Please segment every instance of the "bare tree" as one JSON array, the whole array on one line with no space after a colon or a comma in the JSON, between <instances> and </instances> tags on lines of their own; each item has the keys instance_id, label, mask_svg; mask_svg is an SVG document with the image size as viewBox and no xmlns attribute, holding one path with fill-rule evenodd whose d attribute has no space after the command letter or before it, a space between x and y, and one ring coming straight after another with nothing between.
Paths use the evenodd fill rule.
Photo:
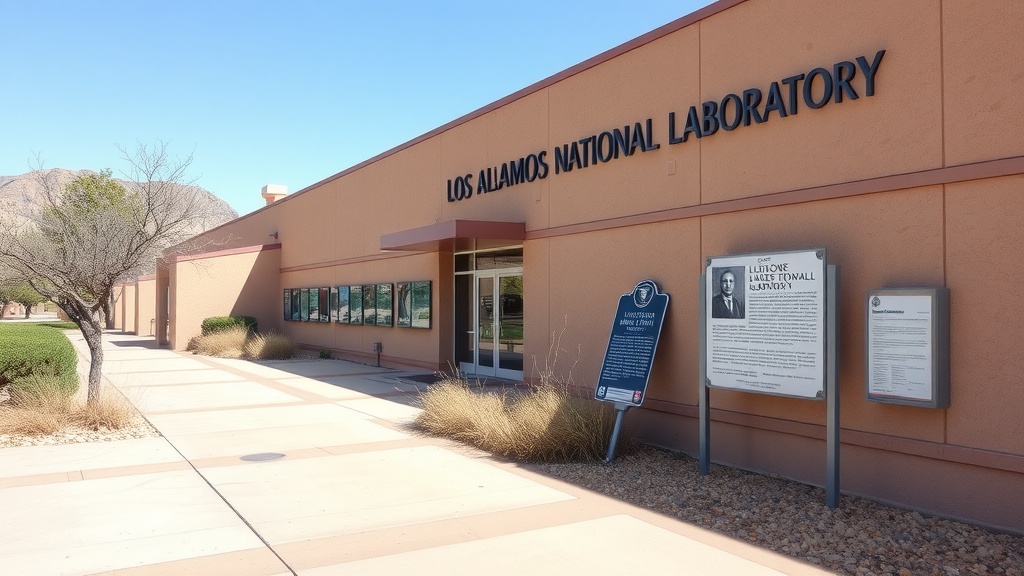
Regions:
<instances>
[{"instance_id":1,"label":"bare tree","mask_svg":"<svg viewBox=\"0 0 1024 576\"><path fill-rule=\"evenodd\" d=\"M94 404L100 398L103 355L101 312L108 306L115 285L151 271L164 250L207 228L213 217L199 195L203 192L187 180L186 173L193 157L171 158L166 143L159 142L152 146L140 144L134 151L118 148L130 165L127 186L111 178L111 171L81 175L66 183L59 182L56 171L37 168L34 173L44 192L44 201L19 224L0 226L0 264L10 268L42 295L55 302L80 329L90 350L91 364L88 380L88 403Z\"/></svg>"}]
</instances>

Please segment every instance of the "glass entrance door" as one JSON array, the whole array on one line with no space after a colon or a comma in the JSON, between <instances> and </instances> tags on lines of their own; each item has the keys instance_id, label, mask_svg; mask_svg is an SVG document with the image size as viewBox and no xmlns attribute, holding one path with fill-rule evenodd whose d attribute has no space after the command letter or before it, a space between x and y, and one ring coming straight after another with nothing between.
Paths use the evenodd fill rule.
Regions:
<instances>
[{"instance_id":1,"label":"glass entrance door","mask_svg":"<svg viewBox=\"0 0 1024 576\"><path fill-rule=\"evenodd\" d=\"M472 362L461 362L460 369L464 372L484 376L493 376L518 380L522 378L524 337L523 276L521 269L478 271L474 273L473 318L472 330L468 332L472 350Z\"/></svg>"}]
</instances>

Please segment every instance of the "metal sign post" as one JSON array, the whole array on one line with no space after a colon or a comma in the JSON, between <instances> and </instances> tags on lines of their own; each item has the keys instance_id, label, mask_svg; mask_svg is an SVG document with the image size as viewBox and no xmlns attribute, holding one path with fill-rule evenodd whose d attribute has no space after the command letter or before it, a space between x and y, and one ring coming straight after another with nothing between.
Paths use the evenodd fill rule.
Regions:
<instances>
[{"instance_id":1,"label":"metal sign post","mask_svg":"<svg viewBox=\"0 0 1024 576\"><path fill-rule=\"evenodd\" d=\"M641 405L646 395L646 390L669 299L668 294L660 293L656 284L648 279L638 283L631 293L624 294L620 297L594 397L600 401L613 402L617 411L616 420L607 455L606 463L612 460L625 413L629 407Z\"/></svg>"},{"instance_id":2,"label":"metal sign post","mask_svg":"<svg viewBox=\"0 0 1024 576\"><path fill-rule=\"evenodd\" d=\"M613 404L616 411L617 411L614 426L605 460L606 463L610 463L614 458L615 451L625 413L631 406L628 404L617 402Z\"/></svg>"}]
</instances>

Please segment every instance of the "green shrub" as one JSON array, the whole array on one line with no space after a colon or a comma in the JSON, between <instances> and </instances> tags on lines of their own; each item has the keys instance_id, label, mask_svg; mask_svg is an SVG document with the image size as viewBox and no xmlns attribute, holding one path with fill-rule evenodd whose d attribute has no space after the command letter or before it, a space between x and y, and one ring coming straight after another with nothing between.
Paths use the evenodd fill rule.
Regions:
<instances>
[{"instance_id":1,"label":"green shrub","mask_svg":"<svg viewBox=\"0 0 1024 576\"><path fill-rule=\"evenodd\" d=\"M249 316L223 316L219 317L210 317L203 320L201 326L201 331L204 336L217 332L229 330L237 327L244 328L250 333L256 333L258 328L258 323L256 318Z\"/></svg>"},{"instance_id":2,"label":"green shrub","mask_svg":"<svg viewBox=\"0 0 1024 576\"><path fill-rule=\"evenodd\" d=\"M319 351L319 359L332 359L332 352L330 348L322 347Z\"/></svg>"},{"instance_id":3,"label":"green shrub","mask_svg":"<svg viewBox=\"0 0 1024 576\"><path fill-rule=\"evenodd\" d=\"M30 324L14 324L0 326L0 348L3 352L0 356L0 388L29 389L38 383L40 378L54 381L70 394L78 388L78 377L76 372L77 356L71 343L62 333L49 327Z\"/></svg>"}]
</instances>

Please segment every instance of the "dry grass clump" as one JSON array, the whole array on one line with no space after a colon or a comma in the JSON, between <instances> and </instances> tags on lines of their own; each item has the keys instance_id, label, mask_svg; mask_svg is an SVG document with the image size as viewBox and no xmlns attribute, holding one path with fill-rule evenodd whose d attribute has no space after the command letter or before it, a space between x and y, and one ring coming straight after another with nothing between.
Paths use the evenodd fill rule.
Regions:
<instances>
[{"instance_id":1,"label":"dry grass clump","mask_svg":"<svg viewBox=\"0 0 1024 576\"><path fill-rule=\"evenodd\" d=\"M8 401L0 405L0 434L23 435L49 435L71 428L81 428L91 430L126 428L134 424L139 415L134 407L116 390L106 390L96 405L90 406L78 402L61 381L53 378L39 378L29 387L12 389Z\"/></svg>"},{"instance_id":2,"label":"dry grass clump","mask_svg":"<svg viewBox=\"0 0 1024 576\"><path fill-rule=\"evenodd\" d=\"M189 349L197 354L227 358L239 358L243 356L243 352L248 336L248 331L244 328L233 328L226 330L218 331L192 339L189 343Z\"/></svg>"},{"instance_id":3,"label":"dry grass clump","mask_svg":"<svg viewBox=\"0 0 1024 576\"><path fill-rule=\"evenodd\" d=\"M554 462L602 459L614 422L614 415L609 405L573 396L568 387L545 382L524 391L515 390L496 393L471 384L463 378L450 377L429 388L420 397L423 410L416 420L416 426L426 432L460 441L504 457L531 462Z\"/></svg>"},{"instance_id":4,"label":"dry grass clump","mask_svg":"<svg viewBox=\"0 0 1024 576\"><path fill-rule=\"evenodd\" d=\"M243 351L245 357L262 360L277 359L286 359L294 357L298 349L296 343L290 338L286 336L274 333L266 334L255 334L245 343Z\"/></svg>"},{"instance_id":5,"label":"dry grass clump","mask_svg":"<svg viewBox=\"0 0 1024 576\"><path fill-rule=\"evenodd\" d=\"M544 361L544 368L534 370L539 384L528 388L492 392L478 384L474 385L457 373L428 388L419 398L423 409L414 424L423 431L472 445L504 457L531 462L581 461L603 459L615 420L614 409L610 404L572 394L575 389L571 370L564 376L555 368L561 348L561 334L553 335L553 343Z\"/></svg>"},{"instance_id":6,"label":"dry grass clump","mask_svg":"<svg viewBox=\"0 0 1024 576\"><path fill-rule=\"evenodd\" d=\"M32 377L28 386L7 388L10 396L7 402L0 405L0 433L30 435L46 435L62 430L72 424L73 420L72 416L73 408L72 394L65 385L52 378Z\"/></svg>"},{"instance_id":7,"label":"dry grass clump","mask_svg":"<svg viewBox=\"0 0 1024 576\"><path fill-rule=\"evenodd\" d=\"M252 333L242 327L238 327L210 333L206 335L196 337L190 340L187 349L197 354L226 358L244 358L260 360L277 359L286 359L294 357L298 348L296 343L289 337L271 332L266 334Z\"/></svg>"}]
</instances>

